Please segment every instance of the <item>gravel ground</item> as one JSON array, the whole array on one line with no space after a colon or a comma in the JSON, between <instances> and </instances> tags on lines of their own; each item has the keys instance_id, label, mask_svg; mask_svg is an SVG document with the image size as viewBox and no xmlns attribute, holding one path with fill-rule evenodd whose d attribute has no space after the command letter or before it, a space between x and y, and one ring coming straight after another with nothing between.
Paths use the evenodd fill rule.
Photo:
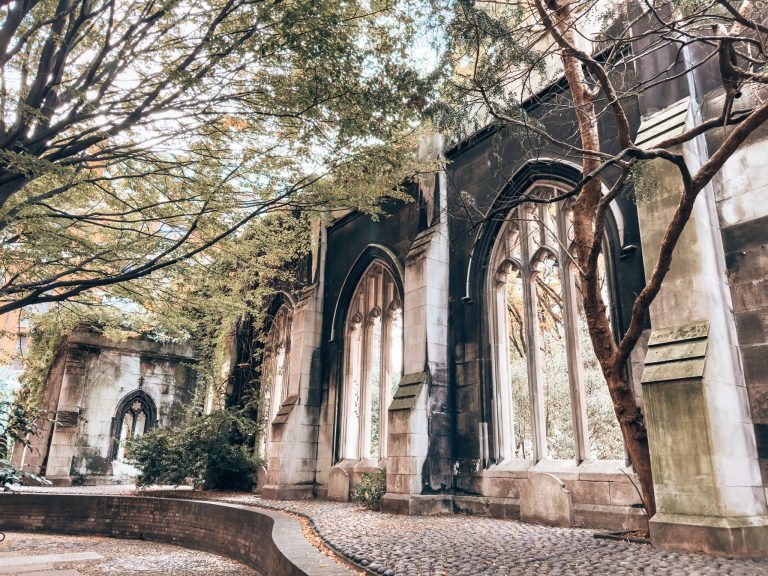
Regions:
<instances>
[{"instance_id":1,"label":"gravel ground","mask_svg":"<svg viewBox=\"0 0 768 576\"><path fill-rule=\"evenodd\" d=\"M259 576L257 572L237 562L212 554L169 545L144 541L116 539L103 537L81 537L19 533L6 533L6 539L0 543L0 572L2 572L3 557L29 556L86 552L95 552L105 558L98 560L70 561L58 562L38 568L74 569L86 576L126 576L130 575L153 576Z\"/></svg>"},{"instance_id":2,"label":"gravel ground","mask_svg":"<svg viewBox=\"0 0 768 576\"><path fill-rule=\"evenodd\" d=\"M350 559L368 567L372 571L389 576L457 576L568 575L577 576L632 575L685 576L704 575L768 575L768 561L734 560L660 550L646 545L594 539L592 531L580 529L562 529L531 525L519 522L469 516L411 517L362 510L357 505L315 501L268 501L251 494L215 493L194 493L182 490L167 495L221 500L302 514L311 518L318 533L324 541ZM129 487L113 486L46 490L73 493L132 493Z\"/></svg>"}]
</instances>

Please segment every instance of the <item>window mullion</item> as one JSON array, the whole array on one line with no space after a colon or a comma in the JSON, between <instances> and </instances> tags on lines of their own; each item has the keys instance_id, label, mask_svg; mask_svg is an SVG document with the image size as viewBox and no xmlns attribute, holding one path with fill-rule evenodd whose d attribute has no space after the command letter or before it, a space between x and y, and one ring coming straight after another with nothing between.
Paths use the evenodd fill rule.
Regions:
<instances>
[{"instance_id":1,"label":"window mullion","mask_svg":"<svg viewBox=\"0 0 768 576\"><path fill-rule=\"evenodd\" d=\"M369 400L370 376L370 343L371 323L368 311L366 307L366 313L362 324L361 345L361 363L359 403L358 409L359 425L358 450L358 458L362 459L367 457L368 433L370 427Z\"/></svg>"},{"instance_id":2,"label":"window mullion","mask_svg":"<svg viewBox=\"0 0 768 576\"><path fill-rule=\"evenodd\" d=\"M292 321L293 317L286 312L285 320L283 328L283 340L285 350L283 364L283 374L281 382L281 389L279 401L280 403L288 397L290 387L295 386L296 395L300 393L298 385L299 378L297 378L295 383L292 383L290 377L290 361Z\"/></svg>"},{"instance_id":3,"label":"window mullion","mask_svg":"<svg viewBox=\"0 0 768 576\"><path fill-rule=\"evenodd\" d=\"M569 385L574 437L574 453L577 460L585 460L590 458L586 408L586 400L583 377L583 361L579 344L579 337L577 325L577 296L573 267L570 261L570 256L566 248L568 241L563 218L561 217L562 211L558 209L558 233L560 241L560 271L563 301L563 316L566 339L566 347Z\"/></svg>"},{"instance_id":4,"label":"window mullion","mask_svg":"<svg viewBox=\"0 0 768 576\"><path fill-rule=\"evenodd\" d=\"M507 302L509 284L507 275L499 270L492 279L496 309L492 322L496 324L492 326L492 333L495 340L492 344L495 349L496 384L494 388L494 415L501 428L500 433L495 434L496 456L503 458L510 458L514 456L514 420L517 416L512 409L512 397L511 382L509 372L509 344ZM498 278L503 274L503 279Z\"/></svg>"},{"instance_id":5,"label":"window mullion","mask_svg":"<svg viewBox=\"0 0 768 576\"><path fill-rule=\"evenodd\" d=\"M537 305L532 284L531 238L529 232L529 224L528 220L531 216L531 212L526 212L521 224L522 230L522 252L524 265L522 269L525 310L526 331L528 335L528 347L527 354L531 411L531 418L534 454L534 459L539 460L547 458L545 400L540 355L540 341L541 337L537 320Z\"/></svg>"},{"instance_id":6,"label":"window mullion","mask_svg":"<svg viewBox=\"0 0 768 576\"><path fill-rule=\"evenodd\" d=\"M345 327L344 358L343 372L344 376L343 384L340 391L342 411L343 417L341 421L341 436L339 445L341 448L341 460L348 457L347 450L348 428L349 414L351 410L350 391L350 387L352 376L352 351L353 335L349 325Z\"/></svg>"},{"instance_id":7,"label":"window mullion","mask_svg":"<svg viewBox=\"0 0 768 576\"><path fill-rule=\"evenodd\" d=\"M389 386L390 374L389 360L390 356L390 331L391 318L389 310L390 300L386 297L382 299L382 317L379 362L380 360L379 377L379 459L386 458L387 432L387 409L389 402L389 394L388 390Z\"/></svg>"}]
</instances>

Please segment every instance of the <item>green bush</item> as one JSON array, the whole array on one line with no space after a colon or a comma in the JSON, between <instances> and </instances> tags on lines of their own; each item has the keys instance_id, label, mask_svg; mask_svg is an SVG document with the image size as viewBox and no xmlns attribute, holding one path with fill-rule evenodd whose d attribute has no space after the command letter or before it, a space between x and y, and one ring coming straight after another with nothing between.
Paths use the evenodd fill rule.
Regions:
<instances>
[{"instance_id":1,"label":"green bush","mask_svg":"<svg viewBox=\"0 0 768 576\"><path fill-rule=\"evenodd\" d=\"M380 500L386 492L386 470L382 469L375 472L364 473L360 481L355 484L353 494L354 501L371 510L380 510Z\"/></svg>"},{"instance_id":2,"label":"green bush","mask_svg":"<svg viewBox=\"0 0 768 576\"><path fill-rule=\"evenodd\" d=\"M0 389L0 492L10 490L13 485L27 482L40 485L51 485L50 481L38 475L23 471L14 466L10 461L12 448L17 443L21 446L25 447L30 445L29 437L37 433L36 419L39 415L35 410L26 409L20 404L3 394L4 390Z\"/></svg>"},{"instance_id":3,"label":"green bush","mask_svg":"<svg viewBox=\"0 0 768 576\"><path fill-rule=\"evenodd\" d=\"M13 485L23 484L30 481L34 485L53 485L50 481L41 476L27 472L22 471L17 468L9 461L4 459L0 459L0 492L9 491Z\"/></svg>"},{"instance_id":4,"label":"green bush","mask_svg":"<svg viewBox=\"0 0 768 576\"><path fill-rule=\"evenodd\" d=\"M128 445L129 461L140 470L136 485L168 484L181 485L191 479L196 486L201 486L205 489L250 489L258 464L253 457L252 443L256 423L233 410L221 409L207 415L197 416L185 425L171 429L153 429L143 436L130 441Z\"/></svg>"}]
</instances>

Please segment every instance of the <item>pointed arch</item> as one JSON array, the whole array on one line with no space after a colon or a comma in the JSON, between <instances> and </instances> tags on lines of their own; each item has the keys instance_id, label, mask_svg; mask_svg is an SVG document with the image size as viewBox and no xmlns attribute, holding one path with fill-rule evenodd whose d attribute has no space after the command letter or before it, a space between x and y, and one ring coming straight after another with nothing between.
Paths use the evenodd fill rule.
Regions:
<instances>
[{"instance_id":1,"label":"pointed arch","mask_svg":"<svg viewBox=\"0 0 768 576\"><path fill-rule=\"evenodd\" d=\"M335 303L332 319L330 341L334 341L345 321L346 317L344 312L347 308L353 293L360 279L370 264L375 260L381 260L392 272L394 279L402 299L403 289L404 268L395 254L387 247L376 244L370 244L362 251L350 268L345 278L342 289Z\"/></svg>"},{"instance_id":2,"label":"pointed arch","mask_svg":"<svg viewBox=\"0 0 768 576\"><path fill-rule=\"evenodd\" d=\"M351 270L341 294L334 321L335 339L341 342L339 379L338 383L336 459L367 460L377 461L386 457L387 409L393 393L402 374L402 322L403 292L400 272L389 252L370 247L359 258Z\"/></svg>"},{"instance_id":3,"label":"pointed arch","mask_svg":"<svg viewBox=\"0 0 768 576\"><path fill-rule=\"evenodd\" d=\"M112 421L110 460L122 459L124 455L125 445L128 439L141 436L158 425L157 409L154 399L142 389L136 389L125 395L117 405Z\"/></svg>"},{"instance_id":4,"label":"pointed arch","mask_svg":"<svg viewBox=\"0 0 768 576\"><path fill-rule=\"evenodd\" d=\"M507 181L504 187L498 192L477 232L470 255L465 284L464 301L473 302L481 300L485 283L485 276L499 233L505 225L512 210L523 203L523 198L529 190L542 185L556 185L563 191L576 185L581 180L581 169L576 165L560 160L542 158L524 163ZM611 258L618 259L623 251L625 226L624 217L618 204L614 201L610 206L611 210L606 213L606 233L610 241Z\"/></svg>"},{"instance_id":5,"label":"pointed arch","mask_svg":"<svg viewBox=\"0 0 768 576\"><path fill-rule=\"evenodd\" d=\"M282 403L288 395L291 386L290 373L291 345L294 309L289 299L279 299L273 313L269 316L262 358L261 383L257 419L258 426L255 450L257 457L267 459L267 449L272 433L272 424L279 410Z\"/></svg>"},{"instance_id":6,"label":"pointed arch","mask_svg":"<svg viewBox=\"0 0 768 576\"><path fill-rule=\"evenodd\" d=\"M567 201L549 204L525 203L522 199L537 195L550 198L561 197L573 185L548 176L532 180L528 189L521 190L506 212L499 208L500 222L490 223L485 232L486 253L477 258L485 262L482 277L474 279L481 288L478 292L489 348L485 382L486 412L493 423L490 436L493 460L525 458L533 461L547 458L580 460L601 458L621 459L623 455L621 435L612 412L610 398L599 367L594 358L583 318L583 308L578 293L580 282L570 253L572 217ZM610 236L606 241L606 255L602 262L601 275L607 283L611 275L606 265L612 253ZM609 307L612 295L606 290Z\"/></svg>"}]
</instances>

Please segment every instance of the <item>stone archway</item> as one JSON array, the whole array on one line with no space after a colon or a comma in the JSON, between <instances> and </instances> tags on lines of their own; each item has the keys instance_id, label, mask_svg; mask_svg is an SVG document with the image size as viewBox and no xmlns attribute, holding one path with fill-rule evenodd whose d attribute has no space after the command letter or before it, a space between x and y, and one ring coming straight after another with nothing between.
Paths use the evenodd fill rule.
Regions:
<instances>
[{"instance_id":1,"label":"stone archway","mask_svg":"<svg viewBox=\"0 0 768 576\"><path fill-rule=\"evenodd\" d=\"M126 395L118 404L112 422L110 461L120 460L124 457L125 444L129 438L139 437L157 425L157 409L154 401L144 390L138 389Z\"/></svg>"}]
</instances>

